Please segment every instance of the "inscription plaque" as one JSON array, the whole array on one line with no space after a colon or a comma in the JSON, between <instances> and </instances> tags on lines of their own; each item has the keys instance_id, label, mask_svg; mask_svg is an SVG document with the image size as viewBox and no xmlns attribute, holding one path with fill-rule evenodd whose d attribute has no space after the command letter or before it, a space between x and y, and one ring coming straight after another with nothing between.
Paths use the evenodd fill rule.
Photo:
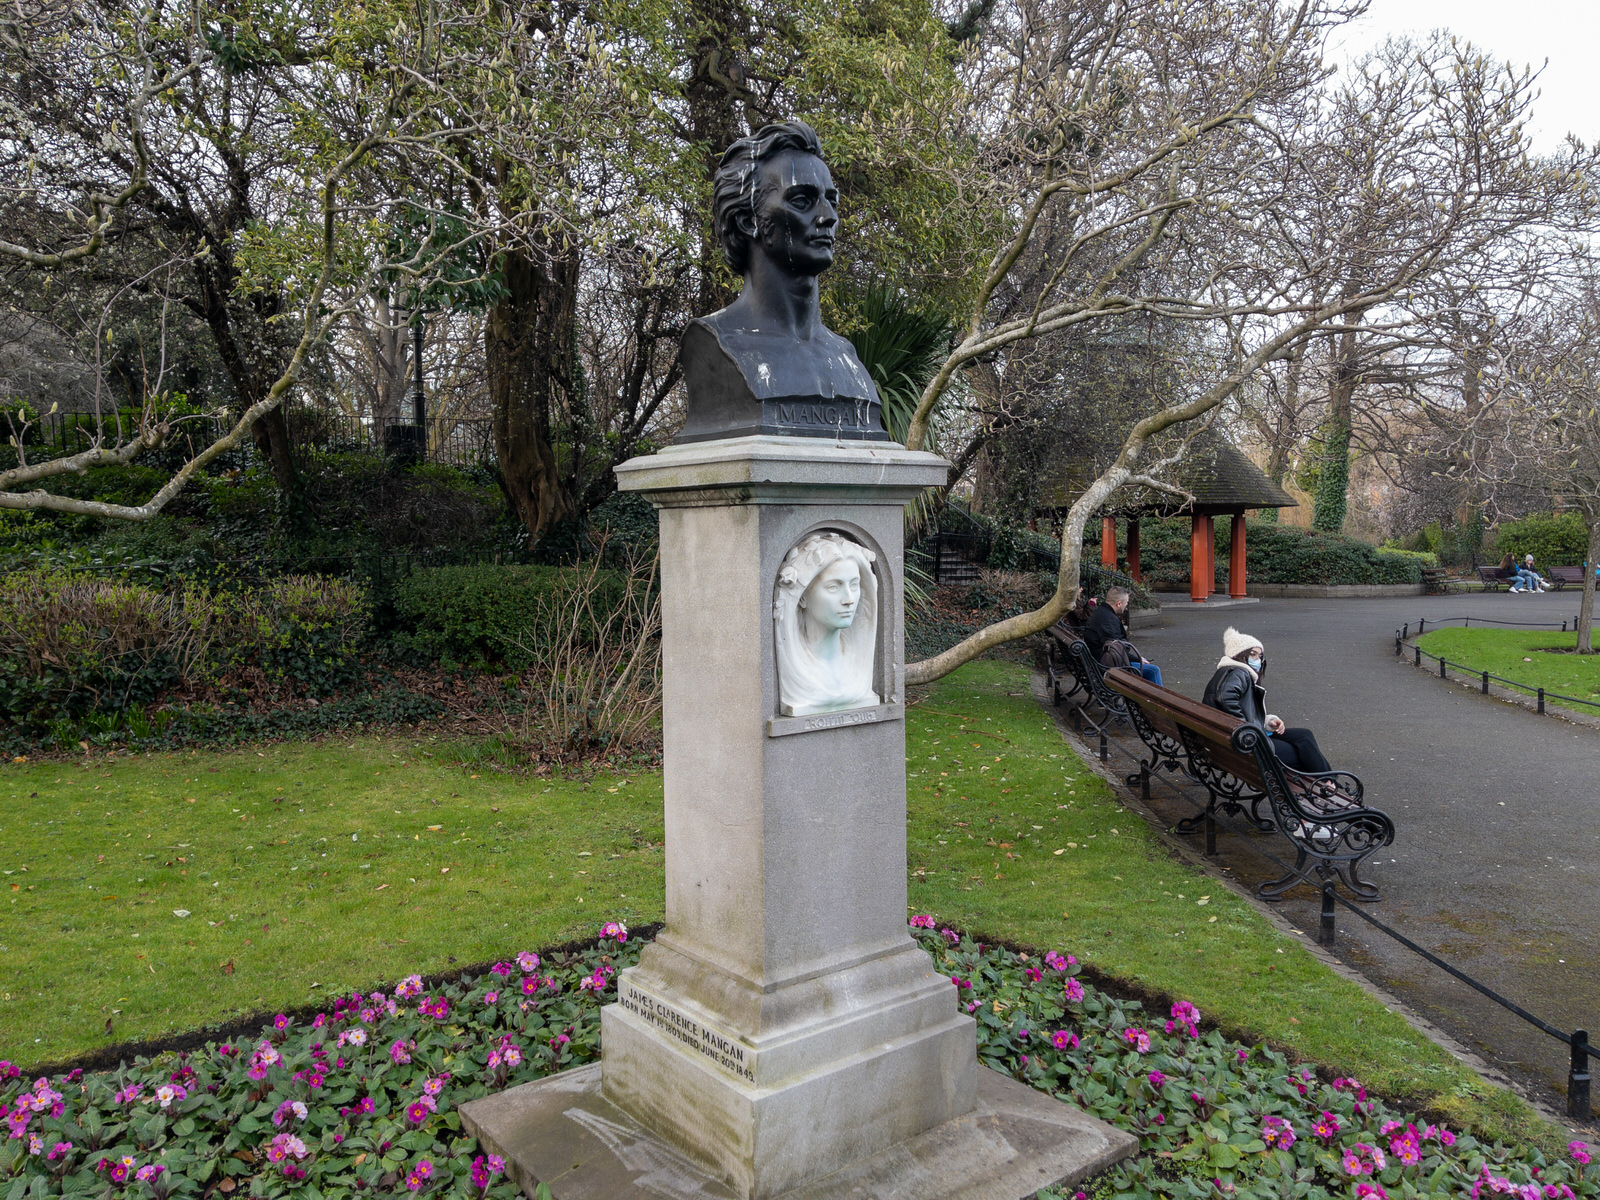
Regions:
<instances>
[{"instance_id":1,"label":"inscription plaque","mask_svg":"<svg viewBox=\"0 0 1600 1200\"><path fill-rule=\"evenodd\" d=\"M704 1057L725 1072L748 1083L755 1082L756 1052L735 1038L711 1028L661 1000L635 987L624 978L619 980L617 1003L625 1010L634 1014L673 1038L686 1048Z\"/></svg>"}]
</instances>

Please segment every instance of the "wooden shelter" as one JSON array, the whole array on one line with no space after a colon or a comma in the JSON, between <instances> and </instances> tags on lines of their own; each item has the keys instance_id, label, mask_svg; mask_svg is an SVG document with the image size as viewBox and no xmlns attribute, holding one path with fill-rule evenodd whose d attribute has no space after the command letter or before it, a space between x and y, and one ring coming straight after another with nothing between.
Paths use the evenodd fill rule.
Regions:
<instances>
[{"instance_id":1,"label":"wooden shelter","mask_svg":"<svg viewBox=\"0 0 1600 1200\"><path fill-rule=\"evenodd\" d=\"M1191 520L1190 553L1190 599L1202 603L1212 594L1215 575L1215 521L1220 515L1232 518L1228 594L1235 599L1246 595L1246 537L1245 512L1250 509L1296 507L1298 503L1240 450L1211 430L1196 436L1174 482L1193 496L1193 500L1145 491L1138 501L1102 511L1102 564L1114 568L1118 560L1117 517L1127 520L1126 556L1128 573L1136 582L1141 580L1139 525L1141 517L1189 516ZM1040 509L1056 514L1064 513L1071 500L1065 495L1046 498Z\"/></svg>"}]
</instances>

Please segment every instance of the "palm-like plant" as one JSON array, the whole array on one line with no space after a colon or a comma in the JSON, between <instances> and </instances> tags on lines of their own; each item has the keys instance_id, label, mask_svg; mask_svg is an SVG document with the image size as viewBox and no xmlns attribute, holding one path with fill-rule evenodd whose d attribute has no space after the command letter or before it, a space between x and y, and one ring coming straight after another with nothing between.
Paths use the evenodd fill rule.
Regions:
<instances>
[{"instance_id":1,"label":"palm-like plant","mask_svg":"<svg viewBox=\"0 0 1600 1200\"><path fill-rule=\"evenodd\" d=\"M850 316L848 335L859 358L879 388L885 426L895 440L903 443L918 400L949 350L953 327L948 318L933 308L920 306L912 297L884 283L876 282L859 291L838 294L838 304Z\"/></svg>"}]
</instances>

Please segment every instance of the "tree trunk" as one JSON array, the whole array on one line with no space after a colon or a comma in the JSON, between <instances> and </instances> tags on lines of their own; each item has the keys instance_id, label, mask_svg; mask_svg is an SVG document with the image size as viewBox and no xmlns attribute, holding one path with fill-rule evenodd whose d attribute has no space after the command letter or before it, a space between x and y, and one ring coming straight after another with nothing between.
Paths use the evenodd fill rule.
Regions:
<instances>
[{"instance_id":1,"label":"tree trunk","mask_svg":"<svg viewBox=\"0 0 1600 1200\"><path fill-rule=\"evenodd\" d=\"M275 352L268 322L277 310L276 297L256 296L253 312L236 313L230 303L236 275L229 262L214 269L197 269L200 312L211 333L220 358L234 388L236 412L241 413L266 397L287 363L287 355ZM286 419L281 404L253 423L250 433L258 452L269 464L280 493L292 500L298 496L299 483Z\"/></svg>"},{"instance_id":2,"label":"tree trunk","mask_svg":"<svg viewBox=\"0 0 1600 1200\"><path fill-rule=\"evenodd\" d=\"M1586 514L1589 532L1588 556L1583 568L1584 572L1583 592L1578 621L1576 647L1579 654L1594 654L1592 629L1596 582L1596 563L1600 561L1600 511L1592 514Z\"/></svg>"},{"instance_id":3,"label":"tree trunk","mask_svg":"<svg viewBox=\"0 0 1600 1200\"><path fill-rule=\"evenodd\" d=\"M722 155L732 142L747 132L739 115L736 91L744 81L744 69L736 54L741 28L749 24L749 14L738 0L698 0L690 6L694 43L688 47L689 80L685 88L689 130L707 182L699 259L698 316L724 308L737 293L722 270L723 255L711 219L710 182Z\"/></svg>"},{"instance_id":4,"label":"tree trunk","mask_svg":"<svg viewBox=\"0 0 1600 1200\"><path fill-rule=\"evenodd\" d=\"M489 313L485 331L485 348L495 443L506 498L535 541L553 522L573 512L572 497L566 494L552 439L553 414L559 411L572 382L579 259L576 249L547 247L532 251L520 247L505 251L502 281L508 292Z\"/></svg>"}]
</instances>

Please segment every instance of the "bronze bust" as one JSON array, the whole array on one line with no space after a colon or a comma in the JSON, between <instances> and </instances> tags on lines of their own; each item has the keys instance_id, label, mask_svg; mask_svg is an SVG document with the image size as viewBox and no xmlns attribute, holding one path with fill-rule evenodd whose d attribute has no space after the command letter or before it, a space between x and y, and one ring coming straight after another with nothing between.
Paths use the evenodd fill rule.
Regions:
<instances>
[{"instance_id":1,"label":"bronze bust","mask_svg":"<svg viewBox=\"0 0 1600 1200\"><path fill-rule=\"evenodd\" d=\"M823 437L857 441L887 441L877 388L848 341L822 325L816 277L833 263L838 197L815 131L801 121L765 126L753 136L739 139L725 152L713 181L714 228L731 267L745 278L740 296L724 309L689 323L681 350L687 393L687 419L678 443L760 434Z\"/></svg>"}]
</instances>

